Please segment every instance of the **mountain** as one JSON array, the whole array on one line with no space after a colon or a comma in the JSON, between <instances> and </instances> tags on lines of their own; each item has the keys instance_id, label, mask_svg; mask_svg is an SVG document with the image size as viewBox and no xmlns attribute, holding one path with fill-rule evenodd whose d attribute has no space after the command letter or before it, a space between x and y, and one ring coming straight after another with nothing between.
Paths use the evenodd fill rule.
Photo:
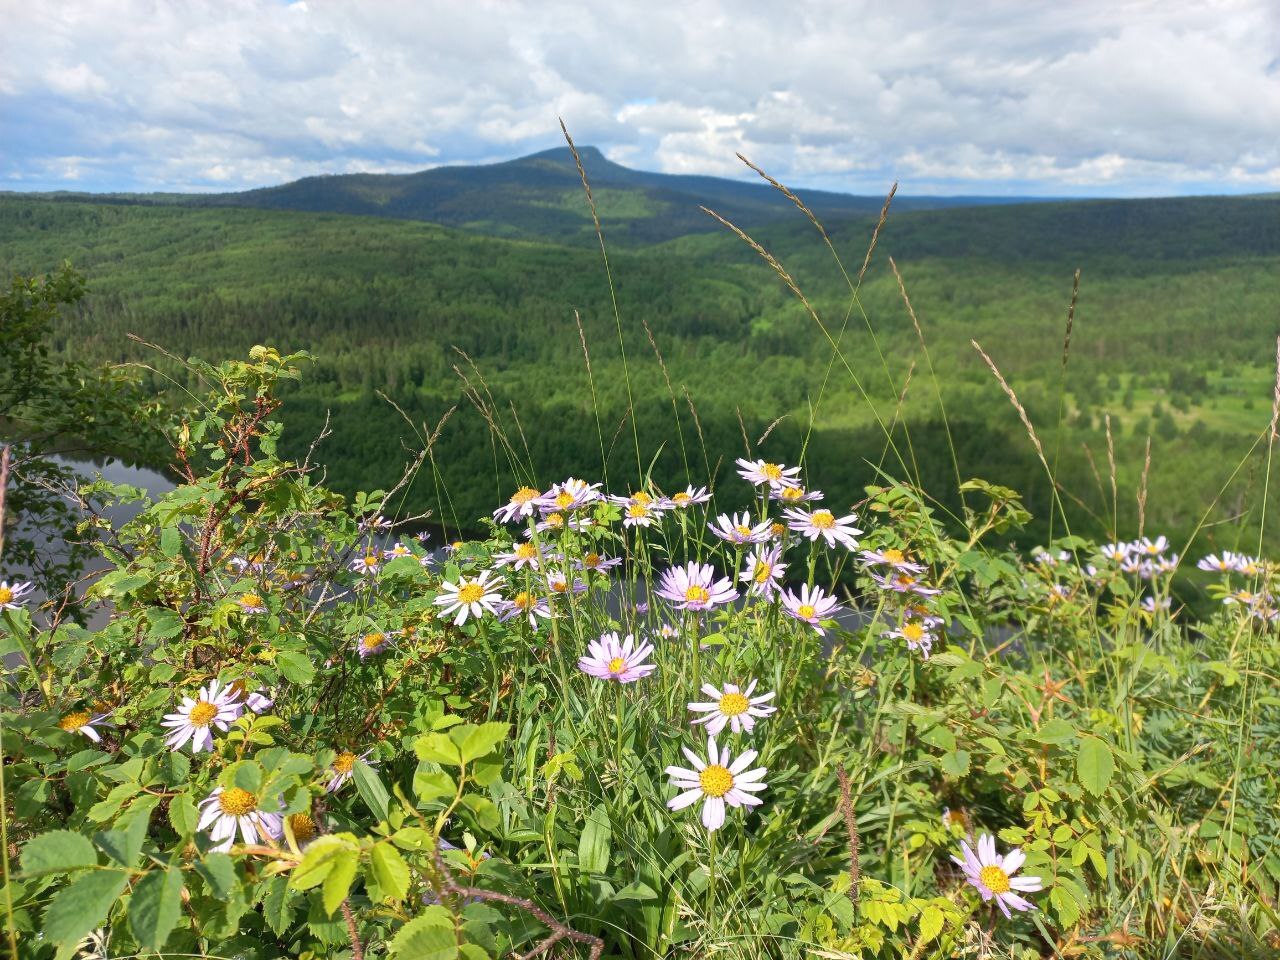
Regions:
<instances>
[{"instance_id":1,"label":"mountain","mask_svg":"<svg viewBox=\"0 0 1280 960\"><path fill-rule=\"evenodd\" d=\"M500 163L441 167L410 174L347 174L310 177L282 185L235 193L189 195L58 195L58 199L264 209L351 214L428 221L499 236L573 243L594 241L594 230L574 160L567 146ZM748 229L798 216L791 202L768 184L708 176L674 175L634 170L608 160L596 147L583 147L579 153L591 184L609 243L643 245L722 228L698 208L704 205ZM879 213L885 198L802 189L800 196L822 220ZM985 197L899 197L895 198L895 209L906 210L1017 203L1031 198Z\"/></svg>"}]
</instances>

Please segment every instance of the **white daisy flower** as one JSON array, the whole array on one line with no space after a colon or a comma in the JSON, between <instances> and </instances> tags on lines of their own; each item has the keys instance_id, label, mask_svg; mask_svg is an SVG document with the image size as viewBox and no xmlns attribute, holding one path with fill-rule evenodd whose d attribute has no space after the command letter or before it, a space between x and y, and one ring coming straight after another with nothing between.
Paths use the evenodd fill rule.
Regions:
<instances>
[{"instance_id":1,"label":"white daisy flower","mask_svg":"<svg viewBox=\"0 0 1280 960\"><path fill-rule=\"evenodd\" d=\"M363 555L352 560L350 564L350 569L355 572L368 576L376 575L380 569L382 564L381 557L374 550L370 550Z\"/></svg>"},{"instance_id":2,"label":"white daisy flower","mask_svg":"<svg viewBox=\"0 0 1280 960\"><path fill-rule=\"evenodd\" d=\"M1010 908L1022 911L1034 910L1034 904L1013 892L1027 893L1039 891L1043 888L1041 878L1034 876L1014 877L1027 858L1018 847L1002 857L998 855L993 837L984 833L978 839L976 855L967 842L961 841L963 856L950 858L963 870L968 882L975 887L984 901L995 900L1007 919L1011 917Z\"/></svg>"},{"instance_id":3,"label":"white daisy flower","mask_svg":"<svg viewBox=\"0 0 1280 960\"><path fill-rule=\"evenodd\" d=\"M267 613L268 609L265 604L261 595L251 592L247 592L237 597L236 602L241 612L248 615L254 615Z\"/></svg>"},{"instance_id":4,"label":"white daisy flower","mask_svg":"<svg viewBox=\"0 0 1280 960\"><path fill-rule=\"evenodd\" d=\"M7 581L0 580L0 609L9 610L16 610L25 602L27 597L34 589L34 584L30 582L21 582L15 581L11 583Z\"/></svg>"},{"instance_id":5,"label":"white daisy flower","mask_svg":"<svg viewBox=\"0 0 1280 960\"><path fill-rule=\"evenodd\" d=\"M454 626L460 626L469 618L479 618L486 613L497 614L497 605L503 598L491 582L492 572L483 570L478 576L470 578L462 576L457 583L446 582L441 585L441 593L433 602L443 608L442 614L447 615L457 614L454 620Z\"/></svg>"},{"instance_id":6,"label":"white daisy flower","mask_svg":"<svg viewBox=\"0 0 1280 960\"><path fill-rule=\"evenodd\" d=\"M536 630L540 620L550 619L554 616L546 599L528 591L519 591L511 599L502 603L499 614L499 620L504 623L519 617L525 617L532 628Z\"/></svg>"},{"instance_id":7,"label":"white daisy flower","mask_svg":"<svg viewBox=\"0 0 1280 960\"><path fill-rule=\"evenodd\" d=\"M912 561L905 552L897 548L890 547L877 550L862 550L860 555L866 565L884 564L896 569L911 573L923 572L925 566Z\"/></svg>"},{"instance_id":8,"label":"white daisy flower","mask_svg":"<svg viewBox=\"0 0 1280 960\"><path fill-rule=\"evenodd\" d=\"M226 733L231 724L241 715L242 707L236 694L230 686L221 686L216 679L199 692L198 700L186 695L175 713L166 716L160 725L171 729L165 741L172 751L179 751L190 739L193 753L213 750L212 726Z\"/></svg>"},{"instance_id":9,"label":"white daisy flower","mask_svg":"<svg viewBox=\"0 0 1280 960\"><path fill-rule=\"evenodd\" d=\"M695 487L690 485L684 491L680 491L672 495L669 499L671 506L678 509L684 509L696 504L704 504L712 498L706 487Z\"/></svg>"},{"instance_id":10,"label":"white daisy flower","mask_svg":"<svg viewBox=\"0 0 1280 960\"><path fill-rule=\"evenodd\" d=\"M622 564L622 558L610 558L594 552L587 552L576 564L579 569L586 571L592 570L604 573Z\"/></svg>"},{"instance_id":11,"label":"white daisy flower","mask_svg":"<svg viewBox=\"0 0 1280 960\"><path fill-rule=\"evenodd\" d=\"M510 566L516 570L527 569L538 570L543 558L541 550L538 546L530 542L516 544L508 551L494 555L494 565L501 567Z\"/></svg>"},{"instance_id":12,"label":"white daisy flower","mask_svg":"<svg viewBox=\"0 0 1280 960\"><path fill-rule=\"evenodd\" d=\"M762 778L767 772L766 768L747 769L759 754L754 750L747 750L736 759L731 759L728 748L719 751L714 736L708 738L708 761L704 761L685 746L682 752L692 765L692 769L671 765L665 771L671 778L671 785L683 791L666 804L673 811L683 809L703 799L702 823L710 833L718 829L724 824L726 807L756 806L764 802L754 794L768 787Z\"/></svg>"},{"instance_id":13,"label":"white daisy flower","mask_svg":"<svg viewBox=\"0 0 1280 960\"><path fill-rule=\"evenodd\" d=\"M932 646L936 639L926 622L919 620L906 620L896 629L887 631L884 636L905 641L910 650L919 650L923 659L928 660L931 652Z\"/></svg>"},{"instance_id":14,"label":"white daisy flower","mask_svg":"<svg viewBox=\"0 0 1280 960\"><path fill-rule=\"evenodd\" d=\"M762 543L770 538L771 523L768 519L756 524L752 524L749 515L744 512L732 516L720 514L714 522L708 523L709 530L719 538L734 544Z\"/></svg>"},{"instance_id":15,"label":"white daisy flower","mask_svg":"<svg viewBox=\"0 0 1280 960\"><path fill-rule=\"evenodd\" d=\"M781 562L782 548L776 545L769 548L759 547L746 558L744 569L739 573L739 581L748 584L748 593L773 601L782 585L782 576L789 565Z\"/></svg>"},{"instance_id":16,"label":"white daisy flower","mask_svg":"<svg viewBox=\"0 0 1280 960\"><path fill-rule=\"evenodd\" d=\"M362 761L371 766L375 766L377 761L371 762L367 759L373 754L371 748L358 756L352 752L346 751L338 753L331 765L330 770L332 775L325 788L327 792L334 793L341 789L346 783L352 779L355 765L357 761Z\"/></svg>"},{"instance_id":17,"label":"white daisy flower","mask_svg":"<svg viewBox=\"0 0 1280 960\"><path fill-rule=\"evenodd\" d=\"M413 556L412 551L403 543L397 542L392 548L383 552L384 559L391 560L403 557L408 557Z\"/></svg>"},{"instance_id":18,"label":"white daisy flower","mask_svg":"<svg viewBox=\"0 0 1280 960\"><path fill-rule=\"evenodd\" d=\"M1197 562L1197 568L1206 571L1224 573L1234 572L1237 568L1238 556L1230 551L1224 551L1220 556L1213 554L1208 555Z\"/></svg>"},{"instance_id":19,"label":"white daisy flower","mask_svg":"<svg viewBox=\"0 0 1280 960\"><path fill-rule=\"evenodd\" d=\"M1262 573L1262 569L1260 561L1256 558L1245 555L1236 555L1235 560L1235 571L1250 577L1257 576Z\"/></svg>"},{"instance_id":20,"label":"white daisy flower","mask_svg":"<svg viewBox=\"0 0 1280 960\"><path fill-rule=\"evenodd\" d=\"M518 518L523 519L531 517L538 508L538 502L542 495L541 491L527 486L522 486L513 495L508 503L494 511L493 516L501 522L507 523Z\"/></svg>"},{"instance_id":21,"label":"white daisy flower","mask_svg":"<svg viewBox=\"0 0 1280 960\"><path fill-rule=\"evenodd\" d=\"M1131 552L1149 557L1156 557L1163 553L1168 547L1168 542L1166 537L1162 535L1154 539L1144 537L1130 544Z\"/></svg>"},{"instance_id":22,"label":"white daisy flower","mask_svg":"<svg viewBox=\"0 0 1280 960\"><path fill-rule=\"evenodd\" d=\"M736 462L740 476L755 486L768 485L772 487L798 485L799 467L789 467L759 459L754 461L739 457Z\"/></svg>"},{"instance_id":23,"label":"white daisy flower","mask_svg":"<svg viewBox=\"0 0 1280 960\"><path fill-rule=\"evenodd\" d=\"M838 544L850 550L856 549L858 545L856 538L862 531L851 524L857 519L854 513L837 519L829 509L819 509L812 512L797 508L790 508L782 511L789 521L789 528L811 540L823 539L830 548Z\"/></svg>"},{"instance_id":24,"label":"white daisy flower","mask_svg":"<svg viewBox=\"0 0 1280 960\"><path fill-rule=\"evenodd\" d=\"M769 492L769 498L785 504L794 504L816 501L824 498L821 490L807 490L799 484L785 484L772 487Z\"/></svg>"},{"instance_id":25,"label":"white daisy flower","mask_svg":"<svg viewBox=\"0 0 1280 960\"><path fill-rule=\"evenodd\" d=\"M556 571L547 574L547 587L550 592L557 595L576 594L584 592L587 588L587 584L575 576L571 582L562 572Z\"/></svg>"},{"instance_id":26,"label":"white daisy flower","mask_svg":"<svg viewBox=\"0 0 1280 960\"><path fill-rule=\"evenodd\" d=\"M95 726L109 723L110 712L95 714L89 711L74 711L63 716L58 723L59 728L69 733L81 733L95 743L101 743L101 737Z\"/></svg>"},{"instance_id":27,"label":"white daisy flower","mask_svg":"<svg viewBox=\"0 0 1280 960\"><path fill-rule=\"evenodd\" d=\"M784 610L792 617L811 626L820 634L825 634L825 629L820 625L820 620L832 618L842 608L835 597L827 594L818 586L802 585L800 594L796 595L791 591L782 591L781 597Z\"/></svg>"},{"instance_id":28,"label":"white daisy flower","mask_svg":"<svg viewBox=\"0 0 1280 960\"><path fill-rule=\"evenodd\" d=\"M210 838L216 842L212 850L223 852L230 850L238 831L245 844L256 844L261 837L279 839L282 834L282 819L280 814L260 810L258 798L247 790L235 786L227 788L216 787L206 799L200 803L201 813L196 829L209 831Z\"/></svg>"},{"instance_id":29,"label":"white daisy flower","mask_svg":"<svg viewBox=\"0 0 1280 960\"><path fill-rule=\"evenodd\" d=\"M570 478L563 482L555 485L538 501L542 513L562 513L578 509L600 500L604 497L600 492L601 483L591 484L577 478Z\"/></svg>"},{"instance_id":30,"label":"white daisy flower","mask_svg":"<svg viewBox=\"0 0 1280 960\"><path fill-rule=\"evenodd\" d=\"M693 720L694 724L706 723L708 734L714 736L720 734L728 724L734 733L749 732L754 728L756 719L766 717L777 711L775 707L765 705L776 696L774 691L752 697L758 681L753 678L745 690L734 684L725 684L723 690L719 690L709 683L702 686L701 691L712 699L708 702L691 702L687 704L689 711L707 714Z\"/></svg>"},{"instance_id":31,"label":"white daisy flower","mask_svg":"<svg viewBox=\"0 0 1280 960\"><path fill-rule=\"evenodd\" d=\"M579 661L577 665L580 671L603 680L610 680L620 683L631 683L648 676L656 669L656 665L645 662L655 648L651 643L637 644L633 635L628 634L622 639L617 632L605 632L598 640L589 641L588 651Z\"/></svg>"},{"instance_id":32,"label":"white daisy flower","mask_svg":"<svg viewBox=\"0 0 1280 960\"><path fill-rule=\"evenodd\" d=\"M375 631L357 637L355 642L357 653L362 660L382 652L390 645L393 632Z\"/></svg>"}]
</instances>

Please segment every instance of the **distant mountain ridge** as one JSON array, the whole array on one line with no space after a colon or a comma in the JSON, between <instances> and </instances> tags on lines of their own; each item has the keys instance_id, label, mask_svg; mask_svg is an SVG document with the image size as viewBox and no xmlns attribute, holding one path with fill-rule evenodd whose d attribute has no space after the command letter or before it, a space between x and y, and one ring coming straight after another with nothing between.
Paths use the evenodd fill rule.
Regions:
<instances>
[{"instance_id":1,"label":"distant mountain ridge","mask_svg":"<svg viewBox=\"0 0 1280 960\"><path fill-rule=\"evenodd\" d=\"M594 233L576 165L568 147L559 147L509 161L480 165L445 166L408 174L340 174L309 177L277 186L220 194L115 194L111 195L61 194L58 198L128 203L229 207L351 214L428 221L499 236L573 243L593 239ZM719 228L698 206L707 206L744 227L756 227L797 216L793 203L769 185L711 176L667 174L635 170L610 161L594 146L579 149L609 240L637 246ZM797 192L821 219L877 215L885 198L815 190ZM914 197L898 195L894 209L911 210L1030 202L1044 198L976 197Z\"/></svg>"}]
</instances>

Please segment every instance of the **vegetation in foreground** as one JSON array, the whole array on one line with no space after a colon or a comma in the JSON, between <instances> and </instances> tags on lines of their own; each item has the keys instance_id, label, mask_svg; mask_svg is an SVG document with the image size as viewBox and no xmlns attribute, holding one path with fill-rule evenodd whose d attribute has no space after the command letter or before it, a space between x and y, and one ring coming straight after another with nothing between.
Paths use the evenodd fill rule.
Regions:
<instances>
[{"instance_id":1,"label":"vegetation in foreground","mask_svg":"<svg viewBox=\"0 0 1280 960\"><path fill-rule=\"evenodd\" d=\"M806 472L747 453L735 470L751 508L729 516L709 493L648 473L610 491L581 480L509 488L484 538L437 549L400 536L386 514L396 490L340 498L317 483L313 464L280 460L279 383L297 378L299 358L256 347L249 361L190 367L205 387L172 432L182 485L159 499L100 483L82 494L108 570L89 591L110 617L100 629L79 628L5 581L0 642L21 664L5 678L3 723L4 891L7 938L18 956L424 957L555 956L896 957L1263 957L1280 948L1278 831L1275 564L1241 556L1205 558L1203 579L1223 602L1194 622L1170 583L1179 560L1160 536L1102 545L1061 537L1030 559L988 543L1028 518L1014 491L977 479L964 483L971 508L948 525L918 489L885 476L853 510L809 488ZM110 530L91 505L112 500L139 503L137 518Z\"/></svg>"}]
</instances>

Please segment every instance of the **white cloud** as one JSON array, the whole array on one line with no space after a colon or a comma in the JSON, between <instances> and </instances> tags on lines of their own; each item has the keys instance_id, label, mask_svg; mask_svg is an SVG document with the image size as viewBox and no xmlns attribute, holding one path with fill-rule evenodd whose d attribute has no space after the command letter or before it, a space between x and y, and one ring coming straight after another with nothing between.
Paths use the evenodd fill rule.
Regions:
<instances>
[{"instance_id":1,"label":"white cloud","mask_svg":"<svg viewBox=\"0 0 1280 960\"><path fill-rule=\"evenodd\" d=\"M85 187L103 189L231 189L321 172L419 169L444 163L499 159L559 143L557 116L564 116L579 144L596 144L621 163L662 171L743 175L737 150L794 184L879 194L895 178L906 192L1015 192L1109 194L1271 189L1280 184L1280 6L1272 0L1082 0L1053 6L1006 0L960 6L946 0L750 2L691 0L604 5L578 0L399 3L392 0L286 4L273 0L196 0L176 5L144 0L64 0L55 4L6 5L6 57L0 61L0 181L30 189L62 182L72 171Z\"/></svg>"}]
</instances>

